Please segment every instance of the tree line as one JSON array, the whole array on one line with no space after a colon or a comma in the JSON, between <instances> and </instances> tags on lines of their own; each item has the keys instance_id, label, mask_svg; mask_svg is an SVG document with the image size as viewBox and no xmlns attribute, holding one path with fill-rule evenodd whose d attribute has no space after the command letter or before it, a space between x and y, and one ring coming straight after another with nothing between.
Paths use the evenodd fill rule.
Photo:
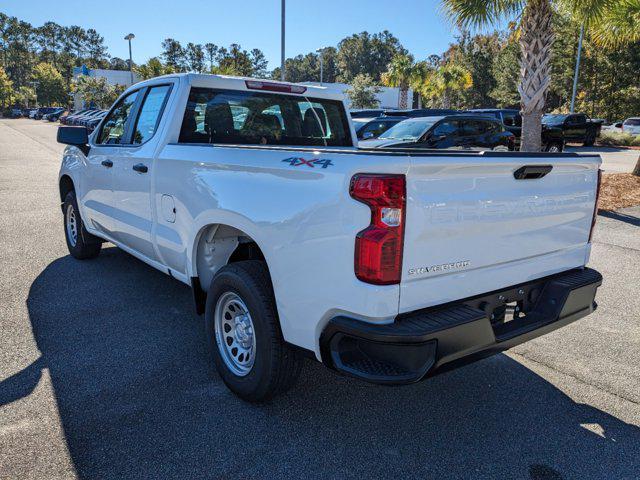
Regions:
<instances>
[{"instance_id":1,"label":"tree line","mask_svg":"<svg viewBox=\"0 0 640 480\"><path fill-rule=\"evenodd\" d=\"M397 37L387 31L376 33L361 32L344 38L334 46L288 58L285 62L286 78L290 82L320 81L320 57L322 57L324 81L352 84L351 95L359 106L374 106L377 86L387 85L400 87L402 106L410 106L416 102L424 106L453 108L508 107L520 108L519 92L521 51L519 44L520 29L514 22L506 31L474 34L463 28L446 51L438 55L412 56ZM129 69L128 61L110 55L102 37L96 30L47 22L40 28L0 12L0 106L33 104L36 94L40 104L69 104L69 91L78 89L105 106L121 91L95 78L73 82L73 68L84 64L91 68ZM588 30L584 40L576 108L593 116L615 120L640 114L640 42L604 48ZM201 44L188 43L184 45L170 37L161 43L162 54L132 68L143 79L174 72L214 73L280 79L280 67L269 71L264 53L259 49L246 50L236 43L226 47L211 43ZM554 9L552 18L554 33L546 108L550 111L566 111L570 102L576 56L581 23L576 17L560 9ZM415 99L405 96L410 87L415 93Z\"/></svg>"}]
</instances>

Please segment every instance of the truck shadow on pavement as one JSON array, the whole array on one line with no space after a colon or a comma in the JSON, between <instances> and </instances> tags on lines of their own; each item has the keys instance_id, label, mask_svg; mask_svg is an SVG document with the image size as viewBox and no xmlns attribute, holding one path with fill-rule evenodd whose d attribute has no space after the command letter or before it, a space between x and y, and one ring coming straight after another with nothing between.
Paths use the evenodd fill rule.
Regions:
<instances>
[{"instance_id":1,"label":"truck shadow on pavement","mask_svg":"<svg viewBox=\"0 0 640 480\"><path fill-rule=\"evenodd\" d=\"M33 333L42 356L34 364L0 384L0 406L29 394L37 384L44 368L49 372L70 454L80 478L399 478L525 478L550 480L576 478L634 478L640 467L640 429L588 405L578 404L540 376L503 354L412 386L394 388L371 385L335 375L317 363L308 361L296 388L264 406L246 404L231 394L207 365L201 317L194 314L189 289L115 248L105 248L97 260L80 262L68 256L54 261L32 283L27 302Z\"/></svg>"}]
</instances>

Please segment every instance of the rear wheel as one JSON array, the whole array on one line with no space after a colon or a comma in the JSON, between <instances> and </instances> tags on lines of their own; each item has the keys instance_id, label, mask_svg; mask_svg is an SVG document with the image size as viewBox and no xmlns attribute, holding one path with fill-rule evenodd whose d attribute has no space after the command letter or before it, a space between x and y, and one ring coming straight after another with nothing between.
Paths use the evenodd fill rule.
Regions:
<instances>
[{"instance_id":1,"label":"rear wheel","mask_svg":"<svg viewBox=\"0 0 640 480\"><path fill-rule=\"evenodd\" d=\"M65 237L68 249L71 255L77 259L88 259L97 257L101 249L102 240L89 233L84 226L78 207L75 193L72 189L66 196L63 205L63 209L65 232Z\"/></svg>"},{"instance_id":2,"label":"rear wheel","mask_svg":"<svg viewBox=\"0 0 640 480\"><path fill-rule=\"evenodd\" d=\"M547 145L546 151L550 153L561 153L563 150L563 145L559 142L555 142Z\"/></svg>"},{"instance_id":3,"label":"rear wheel","mask_svg":"<svg viewBox=\"0 0 640 480\"><path fill-rule=\"evenodd\" d=\"M590 132L588 133L583 145L586 147L590 147L594 145L595 143L596 137L596 133L594 132Z\"/></svg>"},{"instance_id":4,"label":"rear wheel","mask_svg":"<svg viewBox=\"0 0 640 480\"><path fill-rule=\"evenodd\" d=\"M205 314L207 341L212 362L228 388L244 400L255 402L266 401L292 387L300 372L302 361L298 354L286 345L280 330L270 277L264 261L250 260L230 264L222 268L213 280L208 292Z\"/></svg>"}]
</instances>

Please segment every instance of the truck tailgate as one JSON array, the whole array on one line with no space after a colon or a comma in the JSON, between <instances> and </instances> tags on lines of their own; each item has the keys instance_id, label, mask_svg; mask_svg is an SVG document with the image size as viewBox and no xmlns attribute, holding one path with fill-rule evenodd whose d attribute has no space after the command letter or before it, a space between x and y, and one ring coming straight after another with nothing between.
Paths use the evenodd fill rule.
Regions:
<instances>
[{"instance_id":1,"label":"truck tailgate","mask_svg":"<svg viewBox=\"0 0 640 480\"><path fill-rule=\"evenodd\" d=\"M487 154L483 155L412 157L407 175L407 204L402 278L400 294L400 312L405 312L488 292L584 265L588 258L590 247L588 240L594 209L600 161L598 156L550 155ZM551 166L552 170L540 179L516 179L513 173L524 166L543 166Z\"/></svg>"}]
</instances>

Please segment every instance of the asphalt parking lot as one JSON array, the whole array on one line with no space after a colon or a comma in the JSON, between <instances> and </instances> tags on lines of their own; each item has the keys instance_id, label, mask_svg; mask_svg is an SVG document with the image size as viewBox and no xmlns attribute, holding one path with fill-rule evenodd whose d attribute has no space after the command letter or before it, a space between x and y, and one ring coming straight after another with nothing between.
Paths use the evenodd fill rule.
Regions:
<instances>
[{"instance_id":1,"label":"asphalt parking lot","mask_svg":"<svg viewBox=\"0 0 640 480\"><path fill-rule=\"evenodd\" d=\"M56 180L62 146L55 143L55 125L23 119L0 121L0 348L0 479L253 478L510 478L544 480L599 478L638 479L640 468L640 207L599 217L590 264L606 278L598 294L599 309L592 316L505 353L412 386L397 388L375 386L334 375L319 364L308 362L296 388L266 406L249 405L231 395L206 363L202 321L193 311L189 289L114 247L107 246L97 260L82 262L70 258L65 246Z\"/></svg>"}]
</instances>

